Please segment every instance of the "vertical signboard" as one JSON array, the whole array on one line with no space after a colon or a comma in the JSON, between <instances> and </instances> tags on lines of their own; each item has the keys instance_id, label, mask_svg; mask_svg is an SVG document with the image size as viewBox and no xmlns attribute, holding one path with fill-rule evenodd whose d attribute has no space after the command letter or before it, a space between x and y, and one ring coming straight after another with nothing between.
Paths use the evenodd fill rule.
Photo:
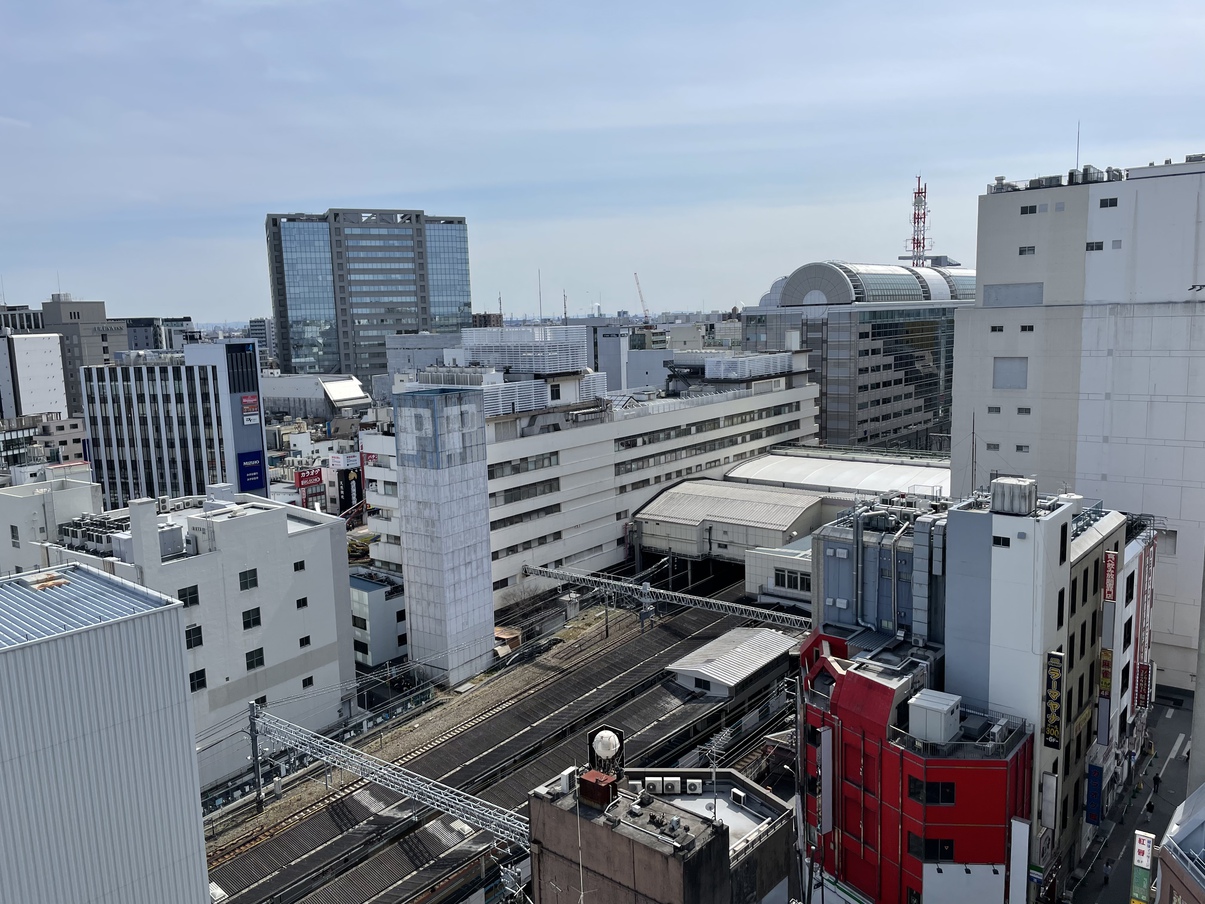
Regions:
<instances>
[{"instance_id":1,"label":"vertical signboard","mask_svg":"<svg viewBox=\"0 0 1205 904\"><path fill-rule=\"evenodd\" d=\"M1151 637L1151 614L1153 605L1154 585L1154 571L1157 548L1156 540L1152 538L1151 542L1142 551L1137 569L1138 585L1136 596L1135 629L1135 644L1134 657L1136 676L1140 676L1144 665L1148 666L1145 690L1149 702L1150 676L1149 672ZM1131 690L1131 708L1134 712L1148 704L1139 701L1140 681L1134 680Z\"/></svg>"},{"instance_id":2,"label":"vertical signboard","mask_svg":"<svg viewBox=\"0 0 1205 904\"><path fill-rule=\"evenodd\" d=\"M1117 568L1118 554L1112 551L1106 551L1104 555L1105 560L1104 601L1116 601Z\"/></svg>"},{"instance_id":3,"label":"vertical signboard","mask_svg":"<svg viewBox=\"0 0 1205 904\"><path fill-rule=\"evenodd\" d=\"M823 836L832 830L834 801L833 788L834 784L833 767L833 740L831 727L821 727L819 731L820 741L818 752L820 786L818 824L818 833Z\"/></svg>"},{"instance_id":4,"label":"vertical signboard","mask_svg":"<svg viewBox=\"0 0 1205 904\"><path fill-rule=\"evenodd\" d=\"M1061 750L1064 703L1063 698L1063 654L1058 652L1049 652L1046 659L1045 670L1045 688L1043 724L1043 743L1046 748Z\"/></svg>"},{"instance_id":5,"label":"vertical signboard","mask_svg":"<svg viewBox=\"0 0 1205 904\"><path fill-rule=\"evenodd\" d=\"M1130 898L1132 904L1151 904L1151 877L1153 865L1153 853L1155 841L1154 835L1146 832L1135 831L1135 840L1132 864Z\"/></svg>"},{"instance_id":6,"label":"vertical signboard","mask_svg":"<svg viewBox=\"0 0 1205 904\"><path fill-rule=\"evenodd\" d=\"M1102 649L1100 654L1099 685L1098 697L1106 698L1111 697L1113 665L1113 651L1110 649Z\"/></svg>"},{"instance_id":7,"label":"vertical signboard","mask_svg":"<svg viewBox=\"0 0 1205 904\"><path fill-rule=\"evenodd\" d=\"M1150 699L1151 667L1150 663L1139 663L1137 666L1134 699L1135 709L1145 708L1150 705Z\"/></svg>"},{"instance_id":8,"label":"vertical signboard","mask_svg":"<svg viewBox=\"0 0 1205 904\"><path fill-rule=\"evenodd\" d=\"M1100 824L1102 812L1103 767L1099 765L1089 765L1088 769L1085 808L1085 822L1095 826Z\"/></svg>"}]
</instances>

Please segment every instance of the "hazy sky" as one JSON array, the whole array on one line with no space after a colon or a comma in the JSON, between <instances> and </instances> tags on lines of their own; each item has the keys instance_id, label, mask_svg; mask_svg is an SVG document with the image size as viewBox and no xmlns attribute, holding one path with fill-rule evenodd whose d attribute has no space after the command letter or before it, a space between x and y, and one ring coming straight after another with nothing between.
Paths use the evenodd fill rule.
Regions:
<instances>
[{"instance_id":1,"label":"hazy sky","mask_svg":"<svg viewBox=\"0 0 1205 904\"><path fill-rule=\"evenodd\" d=\"M546 314L559 312L564 289L573 313L600 299L605 310L639 309L631 273L638 271L652 310L711 309L756 301L774 279L813 259L893 262L909 234L910 194L918 172L927 181L936 249L973 265L976 197L997 173L1013 179L1064 172L1075 164L1076 122L1082 122L1081 162L1124 167L1205 150L1205 3L1057 3L753 2L598 3L453 0L69 0L8 0L0 8L0 270L8 304L36 304L57 289L107 301L112 315L189 314L200 320L240 320L270 313L262 222L266 213L359 206L415 208L468 218L474 309L535 312L537 268L542 270Z\"/></svg>"}]
</instances>

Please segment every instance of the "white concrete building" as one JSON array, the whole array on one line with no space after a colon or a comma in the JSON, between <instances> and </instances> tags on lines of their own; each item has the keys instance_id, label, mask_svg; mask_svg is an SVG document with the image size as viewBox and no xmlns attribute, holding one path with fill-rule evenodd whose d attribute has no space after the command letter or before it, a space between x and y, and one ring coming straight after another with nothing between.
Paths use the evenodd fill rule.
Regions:
<instances>
[{"instance_id":1,"label":"white concrete building","mask_svg":"<svg viewBox=\"0 0 1205 904\"><path fill-rule=\"evenodd\" d=\"M707 384L708 394L643 402L588 399L576 403L562 402L519 413L486 417L490 550L495 607L516 603L535 584L521 581L523 564L566 566L589 572L617 564L628 555L632 515L669 484L688 476L719 476L727 466L762 453L780 443L811 440L816 434L816 398L820 388L805 381L806 353L787 356L786 371L744 381ZM391 423L382 420L377 432L361 431L370 526L381 535L371 554L380 567L401 567L401 531L396 514L399 474Z\"/></svg>"},{"instance_id":2,"label":"white concrete building","mask_svg":"<svg viewBox=\"0 0 1205 904\"><path fill-rule=\"evenodd\" d=\"M57 334L30 333L22 334L5 329L0 337L0 417L5 419L38 414L54 414L64 418L67 414L67 401L61 347L62 337Z\"/></svg>"},{"instance_id":3,"label":"white concrete building","mask_svg":"<svg viewBox=\"0 0 1205 904\"><path fill-rule=\"evenodd\" d=\"M243 730L249 701L257 701L282 717L315 730L324 730L350 715L354 691L354 667L345 527L341 519L235 492L228 486L213 486L212 496L132 501L128 508L82 517L61 526L61 541L43 547L47 566L79 561L182 601L189 691L197 730L202 788L247 769L248 743Z\"/></svg>"},{"instance_id":4,"label":"white concrete building","mask_svg":"<svg viewBox=\"0 0 1205 904\"><path fill-rule=\"evenodd\" d=\"M89 436L88 459L93 463L95 479L104 487L108 506L119 507L133 498L199 494L210 484L235 483L240 491L268 495L266 444L261 408L258 361L254 342L238 340L186 345L182 352L130 352L118 364L81 368L84 414Z\"/></svg>"},{"instance_id":5,"label":"white concrete building","mask_svg":"<svg viewBox=\"0 0 1205 904\"><path fill-rule=\"evenodd\" d=\"M205 845L198 794L197 763L183 643L184 614L178 601L99 571L76 565L0 579L0 763L0 826L4 826L0 854L0 896L7 902L127 902L131 904L206 904L209 900Z\"/></svg>"},{"instance_id":6,"label":"white concrete building","mask_svg":"<svg viewBox=\"0 0 1205 904\"><path fill-rule=\"evenodd\" d=\"M977 304L957 311L952 449L954 494L985 485L993 472L1037 477L1044 493L1069 489L1125 511L1148 513L1166 523L1158 536L1159 573L1152 628L1159 683L1195 690L1205 551L1205 370L1200 364L1205 345L1205 155L1194 155L1183 162L1101 171L1092 167L1025 183L1010 183L998 178L979 199Z\"/></svg>"},{"instance_id":7,"label":"white concrete building","mask_svg":"<svg viewBox=\"0 0 1205 904\"><path fill-rule=\"evenodd\" d=\"M354 657L358 669L368 671L395 660L402 662L408 661L408 619L403 585L399 575L357 568L350 575Z\"/></svg>"},{"instance_id":8,"label":"white concrete building","mask_svg":"<svg viewBox=\"0 0 1205 904\"><path fill-rule=\"evenodd\" d=\"M10 542L0 544L0 574L6 575L33 570L44 566L43 543L60 543L59 525L85 515L103 511L101 486L89 480L53 477L49 480L16 485L0 488L0 533Z\"/></svg>"}]
</instances>

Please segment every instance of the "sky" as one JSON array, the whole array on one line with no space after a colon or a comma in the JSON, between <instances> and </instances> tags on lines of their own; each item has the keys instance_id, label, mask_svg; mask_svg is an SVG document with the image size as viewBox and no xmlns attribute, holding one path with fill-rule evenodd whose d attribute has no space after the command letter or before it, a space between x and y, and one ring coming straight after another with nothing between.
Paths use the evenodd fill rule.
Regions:
<instances>
[{"instance_id":1,"label":"sky","mask_svg":"<svg viewBox=\"0 0 1205 904\"><path fill-rule=\"evenodd\" d=\"M208 323L271 314L263 224L268 212L321 212L331 207L398 207L468 218L474 310L535 315L542 284L544 312L638 309L634 272L653 311L709 310L755 304L773 280L812 260L892 263L906 248L916 176L927 184L934 249L973 266L977 197L997 174L1016 179L1063 173L1075 165L1078 126L1081 164L1134 166L1205 151L1205 3L1150 0L1146 4L815 2L529 2L525 0L13 0L0 6L0 272L6 303L36 305L57 290L107 302L110 316L189 315Z\"/></svg>"}]
</instances>

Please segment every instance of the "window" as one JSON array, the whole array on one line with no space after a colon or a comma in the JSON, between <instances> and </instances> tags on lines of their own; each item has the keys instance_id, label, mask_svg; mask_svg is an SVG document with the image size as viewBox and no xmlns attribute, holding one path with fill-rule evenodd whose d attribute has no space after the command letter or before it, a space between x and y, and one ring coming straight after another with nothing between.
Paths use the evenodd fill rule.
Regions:
<instances>
[{"instance_id":1,"label":"window","mask_svg":"<svg viewBox=\"0 0 1205 904\"><path fill-rule=\"evenodd\" d=\"M302 688L304 689L312 687L314 683L314 679L313 676L308 676L302 679Z\"/></svg>"},{"instance_id":2,"label":"window","mask_svg":"<svg viewBox=\"0 0 1205 904\"><path fill-rule=\"evenodd\" d=\"M1037 204L1033 205L1022 205L1020 209L1021 215L1032 215L1037 213Z\"/></svg>"},{"instance_id":3,"label":"window","mask_svg":"<svg viewBox=\"0 0 1205 904\"><path fill-rule=\"evenodd\" d=\"M268 700L266 695L255 698L254 703L258 706L262 707L267 705Z\"/></svg>"},{"instance_id":4,"label":"window","mask_svg":"<svg viewBox=\"0 0 1205 904\"><path fill-rule=\"evenodd\" d=\"M406 620L406 609L400 609L396 611L396 622L402 622Z\"/></svg>"},{"instance_id":5,"label":"window","mask_svg":"<svg viewBox=\"0 0 1205 904\"><path fill-rule=\"evenodd\" d=\"M1073 667L1075 660L1075 643L1076 639L1073 630L1069 635L1066 667L1068 671Z\"/></svg>"},{"instance_id":6,"label":"window","mask_svg":"<svg viewBox=\"0 0 1205 904\"><path fill-rule=\"evenodd\" d=\"M264 653L263 648L258 648L246 653L246 667L248 671L263 667L264 663Z\"/></svg>"},{"instance_id":7,"label":"window","mask_svg":"<svg viewBox=\"0 0 1205 904\"><path fill-rule=\"evenodd\" d=\"M305 648L311 646L311 639L310 635L306 635L299 639L299 648Z\"/></svg>"},{"instance_id":8,"label":"window","mask_svg":"<svg viewBox=\"0 0 1205 904\"><path fill-rule=\"evenodd\" d=\"M1101 198L1099 202L1100 208L1117 208L1118 197L1112 197L1110 198Z\"/></svg>"},{"instance_id":9,"label":"window","mask_svg":"<svg viewBox=\"0 0 1205 904\"><path fill-rule=\"evenodd\" d=\"M261 615L259 606L245 611L242 614L242 618L243 630L248 630L257 627L261 625Z\"/></svg>"},{"instance_id":10,"label":"window","mask_svg":"<svg viewBox=\"0 0 1205 904\"><path fill-rule=\"evenodd\" d=\"M19 527L13 524L10 528L11 541L14 548L20 548L19 531Z\"/></svg>"},{"instance_id":11,"label":"window","mask_svg":"<svg viewBox=\"0 0 1205 904\"><path fill-rule=\"evenodd\" d=\"M1093 561L1093 569L1092 592L1094 595L1099 592L1100 568L1101 560L1098 558Z\"/></svg>"},{"instance_id":12,"label":"window","mask_svg":"<svg viewBox=\"0 0 1205 904\"><path fill-rule=\"evenodd\" d=\"M1103 241L1090 241L1086 243L1086 251L1090 252L1097 251L1101 251L1104 249L1104 245Z\"/></svg>"},{"instance_id":13,"label":"window","mask_svg":"<svg viewBox=\"0 0 1205 904\"><path fill-rule=\"evenodd\" d=\"M992 325L990 328L990 332L995 333L1003 333L1004 329L1003 325Z\"/></svg>"},{"instance_id":14,"label":"window","mask_svg":"<svg viewBox=\"0 0 1205 904\"><path fill-rule=\"evenodd\" d=\"M1065 201L1055 201L1055 212L1065 212Z\"/></svg>"},{"instance_id":15,"label":"window","mask_svg":"<svg viewBox=\"0 0 1205 904\"><path fill-rule=\"evenodd\" d=\"M1017 407L1017 415L1031 415L1031 407Z\"/></svg>"},{"instance_id":16,"label":"window","mask_svg":"<svg viewBox=\"0 0 1205 904\"><path fill-rule=\"evenodd\" d=\"M1020 327L1020 332L1034 332L1035 328L1033 324L1022 324Z\"/></svg>"},{"instance_id":17,"label":"window","mask_svg":"<svg viewBox=\"0 0 1205 904\"><path fill-rule=\"evenodd\" d=\"M1035 255L1036 251L1034 246L1020 246L1018 252L1020 256L1030 256Z\"/></svg>"},{"instance_id":18,"label":"window","mask_svg":"<svg viewBox=\"0 0 1205 904\"><path fill-rule=\"evenodd\" d=\"M807 592L811 592L811 574L792 570L775 568L774 586L784 588L791 590Z\"/></svg>"},{"instance_id":19,"label":"window","mask_svg":"<svg viewBox=\"0 0 1205 904\"><path fill-rule=\"evenodd\" d=\"M707 691L711 691L711 683L709 680L696 677L694 680L694 687L700 690Z\"/></svg>"},{"instance_id":20,"label":"window","mask_svg":"<svg viewBox=\"0 0 1205 904\"><path fill-rule=\"evenodd\" d=\"M202 627L198 625L190 625L185 628L186 649L192 649L203 645Z\"/></svg>"},{"instance_id":21,"label":"window","mask_svg":"<svg viewBox=\"0 0 1205 904\"><path fill-rule=\"evenodd\" d=\"M1078 588L1078 579L1073 578L1071 582L1070 593L1071 608L1070 613L1073 617L1077 611L1078 596L1077 592Z\"/></svg>"},{"instance_id":22,"label":"window","mask_svg":"<svg viewBox=\"0 0 1205 904\"><path fill-rule=\"evenodd\" d=\"M994 357L993 362L993 389L1027 389L1028 357Z\"/></svg>"},{"instance_id":23,"label":"window","mask_svg":"<svg viewBox=\"0 0 1205 904\"><path fill-rule=\"evenodd\" d=\"M205 669L200 669L189 674L190 692L195 692L207 687L206 674Z\"/></svg>"},{"instance_id":24,"label":"window","mask_svg":"<svg viewBox=\"0 0 1205 904\"><path fill-rule=\"evenodd\" d=\"M560 384L552 384L550 387L550 399L554 401L561 399L561 388Z\"/></svg>"},{"instance_id":25,"label":"window","mask_svg":"<svg viewBox=\"0 0 1205 904\"><path fill-rule=\"evenodd\" d=\"M368 627L366 619L362 617L353 615L352 619L353 627L362 630L367 630Z\"/></svg>"},{"instance_id":26,"label":"window","mask_svg":"<svg viewBox=\"0 0 1205 904\"><path fill-rule=\"evenodd\" d=\"M199 604L199 598L198 585L191 585L191 586L179 589L177 593L177 597L182 603L185 608L195 606Z\"/></svg>"},{"instance_id":27,"label":"window","mask_svg":"<svg viewBox=\"0 0 1205 904\"><path fill-rule=\"evenodd\" d=\"M1063 628L1065 617L1065 589L1059 588L1057 599L1057 621L1056 628L1059 629Z\"/></svg>"},{"instance_id":28,"label":"window","mask_svg":"<svg viewBox=\"0 0 1205 904\"><path fill-rule=\"evenodd\" d=\"M1133 637L1133 616L1132 616L1125 621L1123 632L1123 651L1128 650L1131 645Z\"/></svg>"},{"instance_id":29,"label":"window","mask_svg":"<svg viewBox=\"0 0 1205 904\"><path fill-rule=\"evenodd\" d=\"M1019 444L1015 446L1015 451L1019 453L1030 453L1030 446L1027 444Z\"/></svg>"},{"instance_id":30,"label":"window","mask_svg":"<svg viewBox=\"0 0 1205 904\"><path fill-rule=\"evenodd\" d=\"M1065 563L1067 558L1068 537L1069 526L1065 522L1060 528L1060 540L1059 563L1060 565Z\"/></svg>"},{"instance_id":31,"label":"window","mask_svg":"<svg viewBox=\"0 0 1205 904\"><path fill-rule=\"evenodd\" d=\"M1125 594L1125 604L1128 604L1133 601L1135 592L1135 580L1136 572L1132 572L1126 577Z\"/></svg>"},{"instance_id":32,"label":"window","mask_svg":"<svg viewBox=\"0 0 1205 904\"><path fill-rule=\"evenodd\" d=\"M954 839L923 839L913 833L909 832L908 843L908 854L926 862L952 862L955 858Z\"/></svg>"},{"instance_id":33,"label":"window","mask_svg":"<svg viewBox=\"0 0 1205 904\"><path fill-rule=\"evenodd\" d=\"M408 633L402 633L397 635L397 646L400 647L406 646L408 642Z\"/></svg>"},{"instance_id":34,"label":"window","mask_svg":"<svg viewBox=\"0 0 1205 904\"><path fill-rule=\"evenodd\" d=\"M988 442L990 443L986 443L986 451L999 451L1000 447L1000 443L992 443Z\"/></svg>"},{"instance_id":35,"label":"window","mask_svg":"<svg viewBox=\"0 0 1205 904\"><path fill-rule=\"evenodd\" d=\"M918 778L910 776L908 780L910 798L927 805L951 805L955 803L955 786L953 782L936 782L924 781Z\"/></svg>"},{"instance_id":36,"label":"window","mask_svg":"<svg viewBox=\"0 0 1205 904\"><path fill-rule=\"evenodd\" d=\"M353 643L354 651L359 654L368 655L369 651L368 645L365 641L355 640Z\"/></svg>"},{"instance_id":37,"label":"window","mask_svg":"<svg viewBox=\"0 0 1205 904\"><path fill-rule=\"evenodd\" d=\"M993 547L1004 548L1009 548L1011 545L1011 538L1004 536L993 536Z\"/></svg>"},{"instance_id":38,"label":"window","mask_svg":"<svg viewBox=\"0 0 1205 904\"><path fill-rule=\"evenodd\" d=\"M1157 529L1156 534L1157 554L1162 557L1176 556L1177 542L1177 530L1171 529Z\"/></svg>"},{"instance_id":39,"label":"window","mask_svg":"<svg viewBox=\"0 0 1205 904\"><path fill-rule=\"evenodd\" d=\"M299 561L295 561L293 564L293 568L294 572L301 572L306 570L306 564L304 560Z\"/></svg>"},{"instance_id":40,"label":"window","mask_svg":"<svg viewBox=\"0 0 1205 904\"><path fill-rule=\"evenodd\" d=\"M1001 406L988 406L987 410L989 414L997 414L1001 413Z\"/></svg>"},{"instance_id":41,"label":"window","mask_svg":"<svg viewBox=\"0 0 1205 904\"><path fill-rule=\"evenodd\" d=\"M245 591L258 587L258 581L257 570L255 568L240 572L239 577L240 587L240 591Z\"/></svg>"},{"instance_id":42,"label":"window","mask_svg":"<svg viewBox=\"0 0 1205 904\"><path fill-rule=\"evenodd\" d=\"M308 597L301 597L296 600L296 609L303 609L308 608Z\"/></svg>"}]
</instances>

